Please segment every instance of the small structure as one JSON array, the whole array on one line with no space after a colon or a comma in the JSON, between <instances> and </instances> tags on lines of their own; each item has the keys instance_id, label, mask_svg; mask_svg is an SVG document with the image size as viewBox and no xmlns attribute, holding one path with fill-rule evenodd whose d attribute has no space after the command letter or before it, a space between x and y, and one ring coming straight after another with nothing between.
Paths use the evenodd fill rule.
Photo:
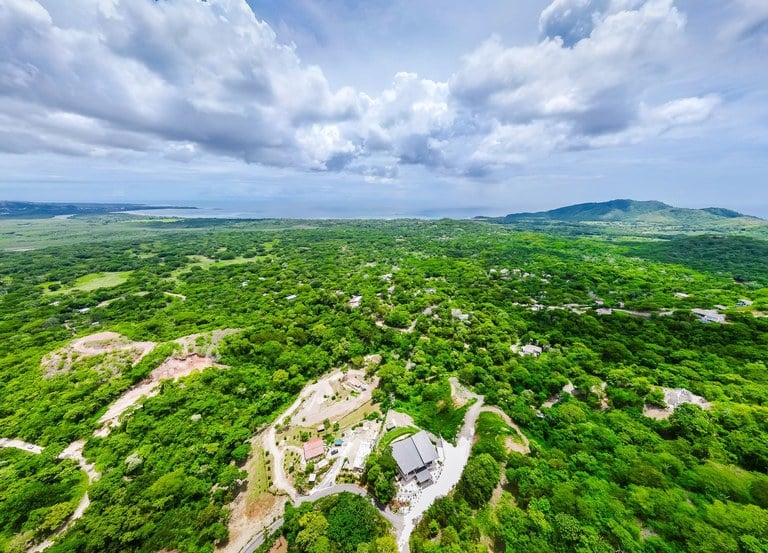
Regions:
<instances>
[{"instance_id":1,"label":"small structure","mask_svg":"<svg viewBox=\"0 0 768 553\"><path fill-rule=\"evenodd\" d=\"M543 351L542 347L531 344L527 344L521 348L520 353L521 356L526 356L528 355L538 357Z\"/></svg>"},{"instance_id":2,"label":"small structure","mask_svg":"<svg viewBox=\"0 0 768 553\"><path fill-rule=\"evenodd\" d=\"M422 430L414 435L392 444L392 454L398 466L400 476L406 483L415 477L419 485L433 481L429 470L438 459L437 451L426 432Z\"/></svg>"},{"instance_id":3,"label":"small structure","mask_svg":"<svg viewBox=\"0 0 768 553\"><path fill-rule=\"evenodd\" d=\"M346 386L352 390L357 392L361 392L367 389L365 385L356 377L352 376L353 377L345 377L343 381Z\"/></svg>"},{"instance_id":4,"label":"small structure","mask_svg":"<svg viewBox=\"0 0 768 553\"><path fill-rule=\"evenodd\" d=\"M317 478L317 474L315 473L311 473L308 478L308 483L312 484L313 482L314 484Z\"/></svg>"},{"instance_id":5,"label":"small structure","mask_svg":"<svg viewBox=\"0 0 768 553\"><path fill-rule=\"evenodd\" d=\"M317 437L308 441L303 445L303 449L305 461L309 461L318 457L322 456L324 453L324 443L322 438Z\"/></svg>"},{"instance_id":6,"label":"small structure","mask_svg":"<svg viewBox=\"0 0 768 553\"><path fill-rule=\"evenodd\" d=\"M298 297L296 294L292 294L285 297L286 300L291 301L297 298Z\"/></svg>"},{"instance_id":7,"label":"small structure","mask_svg":"<svg viewBox=\"0 0 768 553\"><path fill-rule=\"evenodd\" d=\"M353 469L361 473L365 467L365 463L367 458L370 454L373 446L371 442L367 441L362 441L359 446L358 451L353 464Z\"/></svg>"},{"instance_id":8,"label":"small structure","mask_svg":"<svg viewBox=\"0 0 768 553\"><path fill-rule=\"evenodd\" d=\"M753 305L753 302L747 299L740 299L737 303L738 308L739 307L748 307Z\"/></svg>"},{"instance_id":9,"label":"small structure","mask_svg":"<svg viewBox=\"0 0 768 553\"><path fill-rule=\"evenodd\" d=\"M325 428L324 424L320 424L317 428L317 432L320 433L321 433L325 432Z\"/></svg>"},{"instance_id":10,"label":"small structure","mask_svg":"<svg viewBox=\"0 0 768 553\"><path fill-rule=\"evenodd\" d=\"M468 321L471 315L463 313L460 309L453 308L455 309L451 309L451 314L453 318L462 321Z\"/></svg>"},{"instance_id":11,"label":"small structure","mask_svg":"<svg viewBox=\"0 0 768 553\"><path fill-rule=\"evenodd\" d=\"M717 323L721 324L726 322L726 318L725 315L719 313L715 310L696 309L692 309L692 312L697 315L700 321L706 323Z\"/></svg>"}]
</instances>

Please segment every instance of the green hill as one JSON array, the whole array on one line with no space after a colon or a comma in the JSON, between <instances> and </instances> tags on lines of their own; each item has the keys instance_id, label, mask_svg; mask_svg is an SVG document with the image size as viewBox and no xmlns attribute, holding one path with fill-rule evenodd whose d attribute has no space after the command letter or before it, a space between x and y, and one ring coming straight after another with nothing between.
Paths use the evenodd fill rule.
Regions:
<instances>
[{"instance_id":1,"label":"green hill","mask_svg":"<svg viewBox=\"0 0 768 553\"><path fill-rule=\"evenodd\" d=\"M540 230L555 226L559 228L568 227L575 232L590 232L589 228L600 232L617 232L621 235L627 231L636 231L666 234L670 233L709 232L734 232L764 235L768 226L765 220L723 208L690 209L674 207L659 201L638 201L627 199L619 199L605 202L578 204L540 212L515 213L495 218L477 218L489 222L503 224L514 224Z\"/></svg>"},{"instance_id":2,"label":"green hill","mask_svg":"<svg viewBox=\"0 0 768 553\"><path fill-rule=\"evenodd\" d=\"M541 212L509 214L502 219L507 220L529 220L534 219L576 222L593 221L610 221L633 220L673 209L671 206L657 201L638 201L622 199L605 202L578 204Z\"/></svg>"}]
</instances>

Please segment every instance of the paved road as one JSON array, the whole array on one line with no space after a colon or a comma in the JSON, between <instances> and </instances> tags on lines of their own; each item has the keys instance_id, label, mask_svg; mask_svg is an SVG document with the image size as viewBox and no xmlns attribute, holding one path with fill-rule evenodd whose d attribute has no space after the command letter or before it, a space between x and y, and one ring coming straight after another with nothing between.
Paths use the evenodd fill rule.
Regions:
<instances>
[{"instance_id":1,"label":"paved road","mask_svg":"<svg viewBox=\"0 0 768 553\"><path fill-rule=\"evenodd\" d=\"M398 543L398 547L401 553L409 553L409 542L410 536L417 522L437 498L447 495L458 482L468 459L475 433L475 425L480 413L483 409L483 397L464 388L453 378L453 386L462 388L462 394L476 401L467 411L463 425L457 439L457 446L445 444L446 454L441 475L437 482L424 490L416 505L405 515L398 515L377 505L380 512L393 526ZM363 497L369 497L366 490L354 484L342 484L323 488L307 496L297 497L294 502L297 506L307 501L314 501L337 493L348 492ZM252 553L264 543L265 535L262 533L256 536L240 553ZM267 536L272 534L282 526L284 519L281 517L270 526Z\"/></svg>"},{"instance_id":2,"label":"paved road","mask_svg":"<svg viewBox=\"0 0 768 553\"><path fill-rule=\"evenodd\" d=\"M467 463L474 439L476 422L483 407L484 398L462 387L453 377L450 383L466 397L475 401L466 412L463 425L459 433L456 446L444 442L445 457L440 476L434 484L425 488L416 503L404 517L402 531L397 534L398 549L402 553L409 553L409 540L415 526L429 507L439 498L448 495L458 482Z\"/></svg>"},{"instance_id":3,"label":"paved road","mask_svg":"<svg viewBox=\"0 0 768 553\"><path fill-rule=\"evenodd\" d=\"M296 499L295 506L297 507L306 502L313 502L325 497L345 492L353 494L362 497L369 498L368 494L366 490L354 484L341 484L325 488L317 491L307 496L301 496ZM265 537L271 535L279 529L284 524L284 517L281 517L270 525L267 532L263 532L254 538L246 547L241 550L242 553L252 553L264 543ZM396 529L402 526L402 516L386 511L381 511L381 513Z\"/></svg>"}]
</instances>

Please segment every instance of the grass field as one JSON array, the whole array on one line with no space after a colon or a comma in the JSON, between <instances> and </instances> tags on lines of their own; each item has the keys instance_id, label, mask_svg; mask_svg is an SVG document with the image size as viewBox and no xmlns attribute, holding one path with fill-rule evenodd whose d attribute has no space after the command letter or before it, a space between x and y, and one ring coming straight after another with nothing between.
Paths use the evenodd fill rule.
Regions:
<instances>
[{"instance_id":1,"label":"grass field","mask_svg":"<svg viewBox=\"0 0 768 553\"><path fill-rule=\"evenodd\" d=\"M258 446L254 446L253 454L248 469L250 484L248 492L250 497L254 499L258 497L269 490L269 478L264 449Z\"/></svg>"},{"instance_id":2,"label":"grass field","mask_svg":"<svg viewBox=\"0 0 768 553\"><path fill-rule=\"evenodd\" d=\"M42 283L46 294L65 294L77 291L91 291L103 288L109 288L118 286L126 282L132 273L130 270L126 272L108 272L92 273L78 278L73 286L69 287L65 287L55 290L51 290L52 282Z\"/></svg>"},{"instance_id":3,"label":"grass field","mask_svg":"<svg viewBox=\"0 0 768 553\"><path fill-rule=\"evenodd\" d=\"M241 257L237 257L233 259L221 260L216 260L200 255L188 256L190 263L173 271L170 278L175 281L182 275L188 272L194 267L199 267L203 269L208 269L214 267L222 267L226 266L251 263L266 259L266 256L261 256L249 258Z\"/></svg>"},{"instance_id":4,"label":"grass field","mask_svg":"<svg viewBox=\"0 0 768 553\"><path fill-rule=\"evenodd\" d=\"M412 427L402 427L400 428L396 428L390 431L383 435L379 443L379 449L384 450L395 440L399 438L415 434L419 429Z\"/></svg>"},{"instance_id":5,"label":"grass field","mask_svg":"<svg viewBox=\"0 0 768 553\"><path fill-rule=\"evenodd\" d=\"M355 410L349 413L337 421L331 421L333 422L337 422L341 431L343 431L361 422L372 412L378 411L377 407L373 405L371 401L368 401Z\"/></svg>"}]
</instances>

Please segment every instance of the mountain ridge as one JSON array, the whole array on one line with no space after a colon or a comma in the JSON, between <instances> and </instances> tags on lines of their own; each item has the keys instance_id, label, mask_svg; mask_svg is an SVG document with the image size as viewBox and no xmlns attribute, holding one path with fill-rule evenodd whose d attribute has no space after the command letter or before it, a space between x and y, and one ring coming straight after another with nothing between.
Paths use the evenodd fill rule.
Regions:
<instances>
[{"instance_id":1,"label":"mountain ridge","mask_svg":"<svg viewBox=\"0 0 768 553\"><path fill-rule=\"evenodd\" d=\"M546 211L513 213L497 218L480 217L480 219L496 223L529 222L539 221L584 223L589 222L620 222L674 224L706 223L742 219L746 221L765 221L760 218L743 214L729 209L714 207L699 209L675 207L659 201L642 201L627 199L617 199L604 202L592 202L569 205Z\"/></svg>"}]
</instances>

